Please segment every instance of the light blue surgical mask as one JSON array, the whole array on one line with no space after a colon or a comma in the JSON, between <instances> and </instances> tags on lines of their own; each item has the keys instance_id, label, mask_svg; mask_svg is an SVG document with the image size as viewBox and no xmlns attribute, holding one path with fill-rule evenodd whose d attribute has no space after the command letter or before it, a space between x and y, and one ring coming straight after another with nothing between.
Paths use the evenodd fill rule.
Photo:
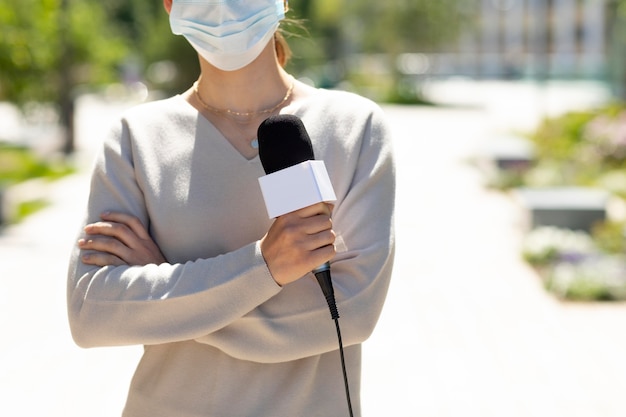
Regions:
<instances>
[{"instance_id":1,"label":"light blue surgical mask","mask_svg":"<svg viewBox=\"0 0 626 417\"><path fill-rule=\"evenodd\" d=\"M174 34L183 35L200 55L212 65L224 71L232 71L245 67L257 58L272 38L280 22L284 17L286 3L282 0L174 0L170 13L170 25Z\"/></svg>"}]
</instances>

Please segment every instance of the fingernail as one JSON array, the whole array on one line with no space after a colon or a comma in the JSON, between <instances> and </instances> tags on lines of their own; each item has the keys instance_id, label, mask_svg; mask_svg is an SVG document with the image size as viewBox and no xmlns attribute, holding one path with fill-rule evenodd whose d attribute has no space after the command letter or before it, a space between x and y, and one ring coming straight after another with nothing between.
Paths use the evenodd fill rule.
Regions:
<instances>
[{"instance_id":1,"label":"fingernail","mask_svg":"<svg viewBox=\"0 0 626 417\"><path fill-rule=\"evenodd\" d=\"M78 245L81 246L83 246L85 243L86 242L85 239L79 239L78 241Z\"/></svg>"}]
</instances>

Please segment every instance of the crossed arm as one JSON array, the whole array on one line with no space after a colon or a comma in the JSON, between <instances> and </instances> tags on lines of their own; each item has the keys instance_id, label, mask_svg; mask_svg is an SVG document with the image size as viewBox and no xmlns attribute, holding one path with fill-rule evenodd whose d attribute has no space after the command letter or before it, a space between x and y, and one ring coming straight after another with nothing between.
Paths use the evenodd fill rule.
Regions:
<instances>
[{"instance_id":1,"label":"crossed arm","mask_svg":"<svg viewBox=\"0 0 626 417\"><path fill-rule=\"evenodd\" d=\"M334 242L335 237L330 216L332 207L325 203L319 203L279 217L261 240L260 246L263 256L274 279L279 285L283 286L298 279L316 267L331 259L335 254ZM79 240L78 245L83 252L80 259L85 264L99 266L142 265L167 263L166 259L139 219L131 215L118 212L106 212L101 214L101 221L89 224L84 229L88 237Z\"/></svg>"}]
</instances>

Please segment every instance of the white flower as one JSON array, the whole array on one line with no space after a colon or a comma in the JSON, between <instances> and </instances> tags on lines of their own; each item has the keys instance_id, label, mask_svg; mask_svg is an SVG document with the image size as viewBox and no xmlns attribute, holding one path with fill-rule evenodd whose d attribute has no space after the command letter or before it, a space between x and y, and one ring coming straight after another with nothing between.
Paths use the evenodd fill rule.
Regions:
<instances>
[{"instance_id":1,"label":"white flower","mask_svg":"<svg viewBox=\"0 0 626 417\"><path fill-rule=\"evenodd\" d=\"M523 248L524 256L528 259L544 260L548 258L573 257L583 257L597 253L598 251L590 235L581 231L576 231L549 226L543 226L535 229L529 233L524 241Z\"/></svg>"}]
</instances>

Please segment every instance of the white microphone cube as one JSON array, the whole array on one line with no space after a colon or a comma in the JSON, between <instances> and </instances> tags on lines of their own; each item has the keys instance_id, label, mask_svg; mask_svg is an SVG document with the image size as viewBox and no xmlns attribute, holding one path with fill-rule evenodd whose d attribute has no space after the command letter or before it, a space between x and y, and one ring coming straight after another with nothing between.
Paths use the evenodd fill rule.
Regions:
<instances>
[{"instance_id":1,"label":"white microphone cube","mask_svg":"<svg viewBox=\"0 0 626 417\"><path fill-rule=\"evenodd\" d=\"M336 198L327 170L323 161L310 160L301 163L264 176L258 179L265 203L269 218L275 218L280 216L320 202L335 202Z\"/></svg>"}]
</instances>

